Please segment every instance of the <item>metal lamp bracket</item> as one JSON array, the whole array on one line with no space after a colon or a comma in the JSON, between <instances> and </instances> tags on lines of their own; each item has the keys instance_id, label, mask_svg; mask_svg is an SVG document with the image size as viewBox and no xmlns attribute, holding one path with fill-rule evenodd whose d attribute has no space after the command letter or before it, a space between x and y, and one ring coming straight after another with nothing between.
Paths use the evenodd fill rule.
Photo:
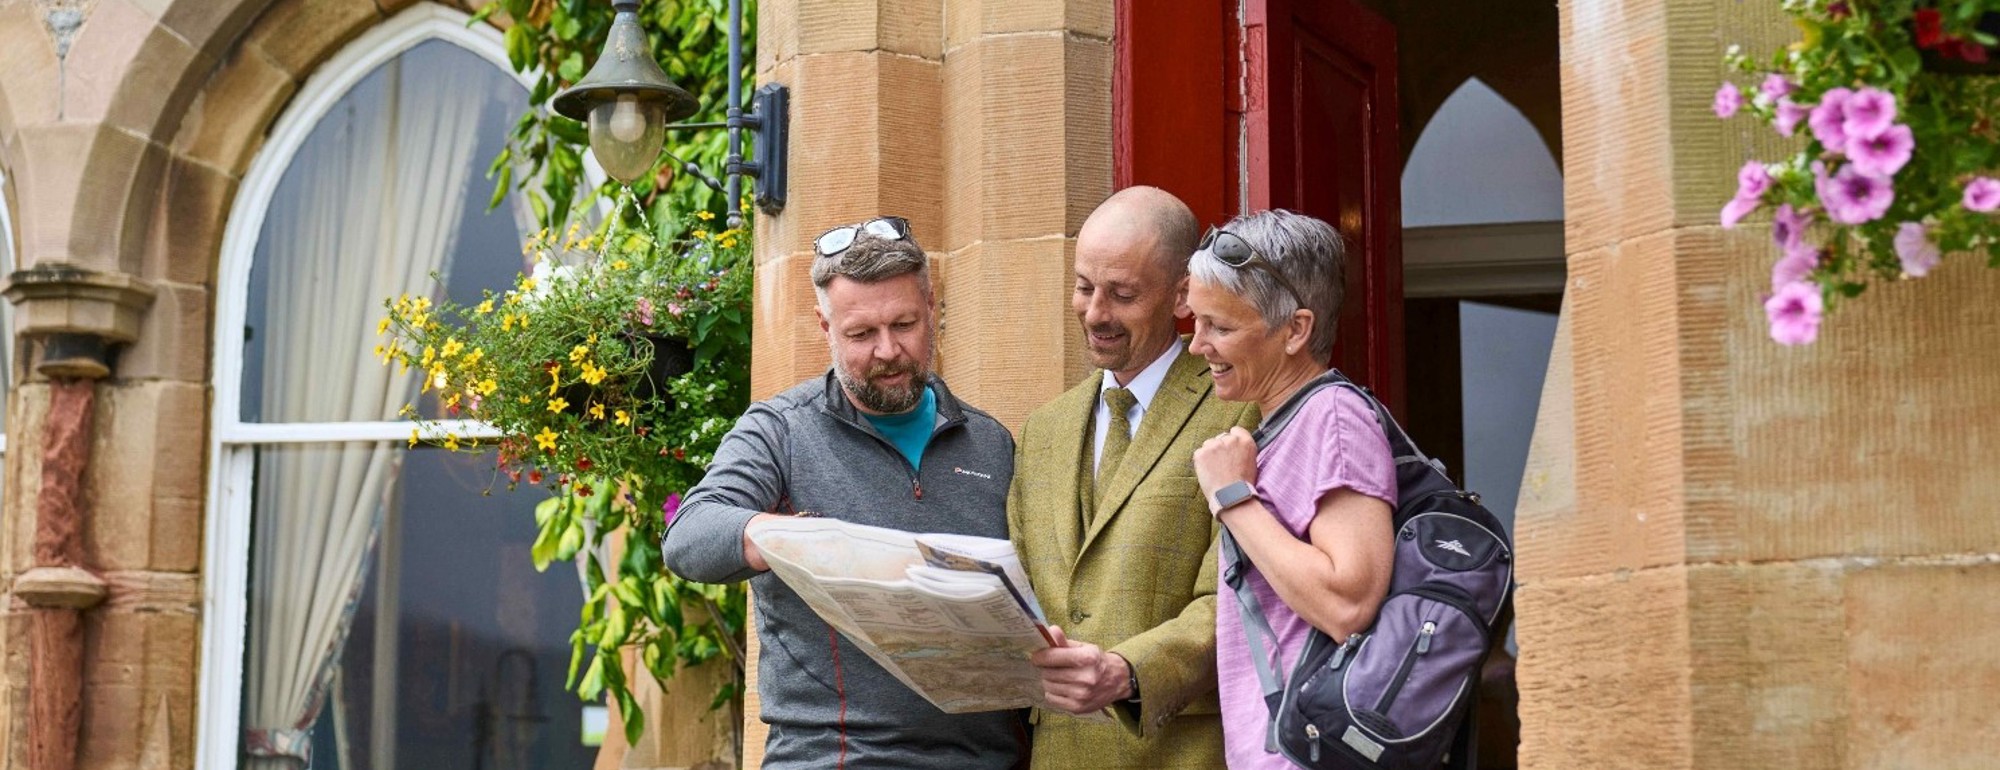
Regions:
<instances>
[{"instance_id":1,"label":"metal lamp bracket","mask_svg":"<svg viewBox=\"0 0 2000 770\"><path fill-rule=\"evenodd\" d=\"M725 167L725 174L749 176L754 180L753 193L758 207L767 214L778 214L786 205L786 194L789 91L783 84L767 84L757 90L752 99L750 112L746 115L738 108L730 109L727 120L728 127L750 131L756 161L745 161L733 155Z\"/></svg>"}]
</instances>

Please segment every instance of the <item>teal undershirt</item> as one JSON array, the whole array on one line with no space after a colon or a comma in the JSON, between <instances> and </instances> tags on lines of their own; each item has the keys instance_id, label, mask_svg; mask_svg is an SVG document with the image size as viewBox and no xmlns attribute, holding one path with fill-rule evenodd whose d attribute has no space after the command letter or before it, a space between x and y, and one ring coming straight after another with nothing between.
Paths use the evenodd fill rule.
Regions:
<instances>
[{"instance_id":1,"label":"teal undershirt","mask_svg":"<svg viewBox=\"0 0 2000 770\"><path fill-rule=\"evenodd\" d=\"M934 431L936 415L936 398L932 389L926 386L920 403L909 412L893 415L876 415L863 413L864 417L905 456L913 468L920 468L921 457Z\"/></svg>"}]
</instances>

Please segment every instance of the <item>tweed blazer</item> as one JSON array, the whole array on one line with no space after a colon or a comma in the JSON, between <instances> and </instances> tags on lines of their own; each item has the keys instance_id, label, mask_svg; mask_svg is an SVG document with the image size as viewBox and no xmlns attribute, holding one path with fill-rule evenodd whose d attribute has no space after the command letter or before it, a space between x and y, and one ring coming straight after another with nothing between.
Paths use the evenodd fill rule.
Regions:
<instances>
[{"instance_id":1,"label":"tweed blazer","mask_svg":"<svg viewBox=\"0 0 2000 770\"><path fill-rule=\"evenodd\" d=\"M1017 440L1016 470L1008 500L1009 532L1051 623L1062 626L1068 638L1096 644L1129 660L1139 680L1140 707L1112 706L1120 724L1084 721L1055 711L1037 711L1032 766L1036 768L1150 768L1223 766L1223 748L1215 679L1216 542L1220 529L1209 513L1192 470L1192 452L1207 439L1236 425L1256 426L1255 405L1223 402L1215 396L1204 359L1182 352L1149 405L1115 476L1105 483L1092 520L1083 521L1079 467L1090 467L1094 447L1092 421L1104 373L1093 375L1030 415Z\"/></svg>"}]
</instances>

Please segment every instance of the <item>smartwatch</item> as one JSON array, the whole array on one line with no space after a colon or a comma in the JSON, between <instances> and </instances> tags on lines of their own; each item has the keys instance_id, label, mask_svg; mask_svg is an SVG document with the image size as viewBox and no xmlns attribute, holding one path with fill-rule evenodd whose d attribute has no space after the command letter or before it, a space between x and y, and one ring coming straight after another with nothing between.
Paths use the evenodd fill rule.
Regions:
<instances>
[{"instance_id":1,"label":"smartwatch","mask_svg":"<svg viewBox=\"0 0 2000 770\"><path fill-rule=\"evenodd\" d=\"M1257 495L1255 489L1246 481L1238 480L1219 489L1214 493L1211 505L1211 512L1216 515L1235 506L1252 499Z\"/></svg>"}]
</instances>

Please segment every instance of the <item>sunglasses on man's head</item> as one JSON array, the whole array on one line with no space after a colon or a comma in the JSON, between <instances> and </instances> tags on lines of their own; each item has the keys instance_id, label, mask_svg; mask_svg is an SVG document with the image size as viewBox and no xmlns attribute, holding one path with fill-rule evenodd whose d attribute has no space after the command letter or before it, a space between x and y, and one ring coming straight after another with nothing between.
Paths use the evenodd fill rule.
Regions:
<instances>
[{"instance_id":1,"label":"sunglasses on man's head","mask_svg":"<svg viewBox=\"0 0 2000 770\"><path fill-rule=\"evenodd\" d=\"M1247 268L1260 269L1272 276L1290 295L1299 309L1307 308L1301 294L1282 273L1277 264L1261 253L1245 239L1226 230L1211 227L1205 235L1197 248L1208 252L1229 267L1240 270Z\"/></svg>"},{"instance_id":2,"label":"sunglasses on man's head","mask_svg":"<svg viewBox=\"0 0 2000 770\"><path fill-rule=\"evenodd\" d=\"M885 240L902 240L909 237L908 221L900 217L884 216L856 225L847 225L833 228L820 235L815 241L816 253L822 257L834 257L846 252L863 233Z\"/></svg>"}]
</instances>

